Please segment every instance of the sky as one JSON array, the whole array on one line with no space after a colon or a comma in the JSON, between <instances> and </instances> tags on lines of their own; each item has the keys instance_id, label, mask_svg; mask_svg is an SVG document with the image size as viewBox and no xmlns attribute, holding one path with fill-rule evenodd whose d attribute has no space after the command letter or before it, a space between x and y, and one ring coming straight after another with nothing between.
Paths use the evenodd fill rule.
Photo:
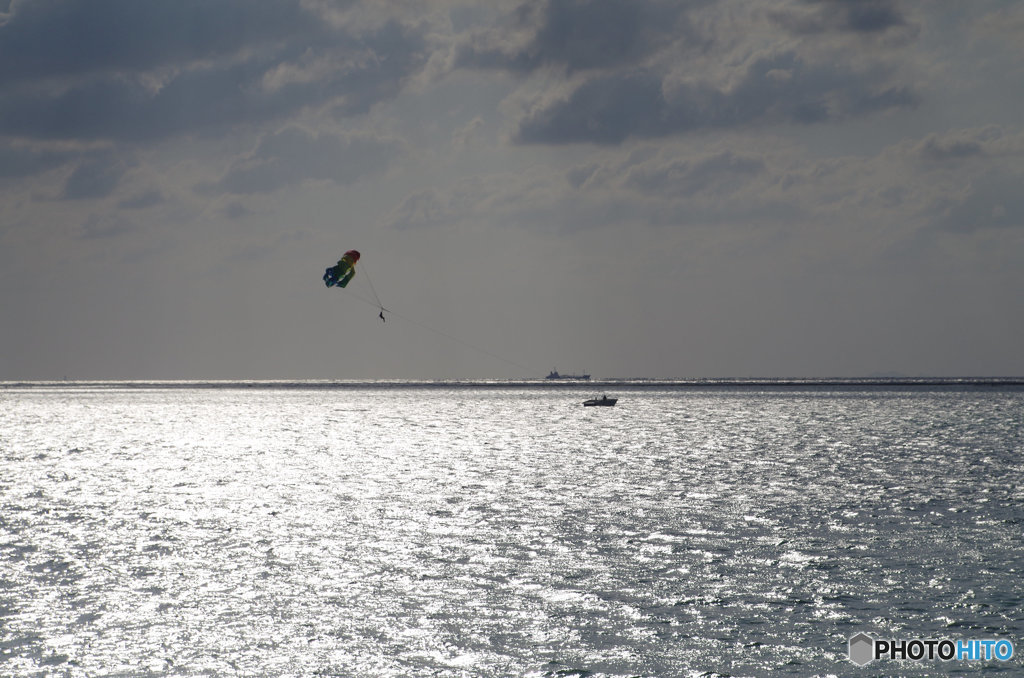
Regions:
<instances>
[{"instance_id":1,"label":"sky","mask_svg":"<svg viewBox=\"0 0 1024 678\"><path fill-rule=\"evenodd\" d=\"M515 379L586 370L597 378L1024 376L1024 2L946 0L536 0L293 0L0 0L0 379ZM320 277L349 248L363 253L347 290L327 289ZM381 323L375 298L389 310Z\"/></svg>"}]
</instances>

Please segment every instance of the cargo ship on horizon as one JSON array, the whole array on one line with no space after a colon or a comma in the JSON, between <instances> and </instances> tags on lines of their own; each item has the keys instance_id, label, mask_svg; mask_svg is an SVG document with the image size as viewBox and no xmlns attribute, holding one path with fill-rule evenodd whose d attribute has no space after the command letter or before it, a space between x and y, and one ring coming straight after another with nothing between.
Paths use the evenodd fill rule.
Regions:
<instances>
[{"instance_id":1,"label":"cargo ship on horizon","mask_svg":"<svg viewBox=\"0 0 1024 678\"><path fill-rule=\"evenodd\" d=\"M553 380L590 380L591 376L590 374L567 374L565 375L559 374L557 370L552 370L546 377L546 379Z\"/></svg>"}]
</instances>

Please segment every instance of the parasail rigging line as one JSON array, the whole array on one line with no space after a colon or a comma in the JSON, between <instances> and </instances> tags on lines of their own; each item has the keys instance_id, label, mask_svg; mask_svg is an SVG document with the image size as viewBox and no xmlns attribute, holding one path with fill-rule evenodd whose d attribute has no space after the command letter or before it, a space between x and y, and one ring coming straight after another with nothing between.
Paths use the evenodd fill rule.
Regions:
<instances>
[{"instance_id":1,"label":"parasail rigging line","mask_svg":"<svg viewBox=\"0 0 1024 678\"><path fill-rule=\"evenodd\" d=\"M487 356L532 373L536 371L531 368L497 354L450 334L423 323L415 319L383 306L370 284L370 288L375 300L371 300L348 289L348 296L379 309L381 313L386 312L393 316L469 348ZM366 277L368 284L370 279L365 274L365 264L362 268L363 277Z\"/></svg>"},{"instance_id":2,"label":"parasail rigging line","mask_svg":"<svg viewBox=\"0 0 1024 678\"><path fill-rule=\"evenodd\" d=\"M365 278L368 284L370 291L374 298L375 304L380 310L382 320L384 319L383 312L387 309L389 313L392 312L384 307L375 291L374 287L367 271L365 263L361 267L363 277Z\"/></svg>"},{"instance_id":3,"label":"parasail rigging line","mask_svg":"<svg viewBox=\"0 0 1024 678\"><path fill-rule=\"evenodd\" d=\"M480 353L514 366L518 368L532 372L531 368L511 360L443 331L437 329L408 316L396 312L387 308L382 304L368 275L364 264L359 265L362 272L360 279L365 279L373 297L372 301L348 289L350 296L362 302L373 306L378 309L380 320L386 322L385 312L438 335L472 349ZM348 284L355 276L356 263L362 258L359 250L347 250L337 264L326 269L322 279L327 287L347 288Z\"/></svg>"}]
</instances>

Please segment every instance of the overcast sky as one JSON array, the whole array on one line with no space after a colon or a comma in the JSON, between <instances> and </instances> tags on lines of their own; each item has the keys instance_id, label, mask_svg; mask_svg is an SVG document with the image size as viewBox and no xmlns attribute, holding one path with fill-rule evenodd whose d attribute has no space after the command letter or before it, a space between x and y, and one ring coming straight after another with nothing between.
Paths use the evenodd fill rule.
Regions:
<instances>
[{"instance_id":1,"label":"overcast sky","mask_svg":"<svg viewBox=\"0 0 1024 678\"><path fill-rule=\"evenodd\" d=\"M771 0L332 1L328 0L0 0L0 380L198 378L514 378L586 370L598 377L703 377L1024 375L1024 2ZM322 272L352 247L363 253L349 290L326 289ZM382 324L372 303L374 291L394 313Z\"/></svg>"}]
</instances>

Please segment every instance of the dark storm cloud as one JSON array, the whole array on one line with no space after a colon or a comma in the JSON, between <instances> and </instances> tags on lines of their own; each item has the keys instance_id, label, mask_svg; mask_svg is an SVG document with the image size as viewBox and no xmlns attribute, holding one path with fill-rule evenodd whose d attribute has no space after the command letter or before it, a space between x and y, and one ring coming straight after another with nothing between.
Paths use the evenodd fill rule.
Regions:
<instances>
[{"instance_id":1,"label":"dark storm cloud","mask_svg":"<svg viewBox=\"0 0 1024 678\"><path fill-rule=\"evenodd\" d=\"M255 151L234 163L222 179L215 183L198 186L200 192L215 194L247 194L266 193L307 180L325 180L344 185L384 172L402 153L402 146L396 141L363 135L335 135L327 133L313 133L293 126L266 136Z\"/></svg>"},{"instance_id":2,"label":"dark storm cloud","mask_svg":"<svg viewBox=\"0 0 1024 678\"><path fill-rule=\"evenodd\" d=\"M305 3L238 0L211 3L198 0L154 3L128 0L68 1L43 0L36 3L17 3L7 24L0 27L0 127L6 134L39 139L100 139L144 143L188 133L213 133L233 125L278 120L312 106L331 105L338 116L364 113L377 101L391 97L426 58L423 35L394 21L356 36L312 14Z\"/></svg>"},{"instance_id":3,"label":"dark storm cloud","mask_svg":"<svg viewBox=\"0 0 1024 678\"><path fill-rule=\"evenodd\" d=\"M839 64L810 65L794 53L789 52L769 58L758 59L749 66L741 80L729 90L710 82L681 84L667 91L662 74L645 69L605 74L591 78L571 92L568 97L535 110L521 120L513 139L518 143L560 144L582 142L601 144L617 144L629 138L653 138L711 128L741 127L757 124L807 124L841 120L887 109L910 107L918 103L919 97L911 88L889 85L882 73L859 73Z\"/></svg>"},{"instance_id":4,"label":"dark storm cloud","mask_svg":"<svg viewBox=\"0 0 1024 678\"><path fill-rule=\"evenodd\" d=\"M849 32L865 34L883 32L893 28L904 27L908 23L895 0L802 0L796 8L770 12L769 15L773 21L792 33L801 34L808 34L830 32Z\"/></svg>"},{"instance_id":5,"label":"dark storm cloud","mask_svg":"<svg viewBox=\"0 0 1024 678\"><path fill-rule=\"evenodd\" d=\"M674 40L694 38L694 31L686 20L685 13L689 6L697 3L626 0L550 0L542 3L527 3L517 9L506 30L491 30L475 34L456 51L456 65L461 67L502 69L523 73L550 66L564 68L569 71L636 65Z\"/></svg>"}]
</instances>

